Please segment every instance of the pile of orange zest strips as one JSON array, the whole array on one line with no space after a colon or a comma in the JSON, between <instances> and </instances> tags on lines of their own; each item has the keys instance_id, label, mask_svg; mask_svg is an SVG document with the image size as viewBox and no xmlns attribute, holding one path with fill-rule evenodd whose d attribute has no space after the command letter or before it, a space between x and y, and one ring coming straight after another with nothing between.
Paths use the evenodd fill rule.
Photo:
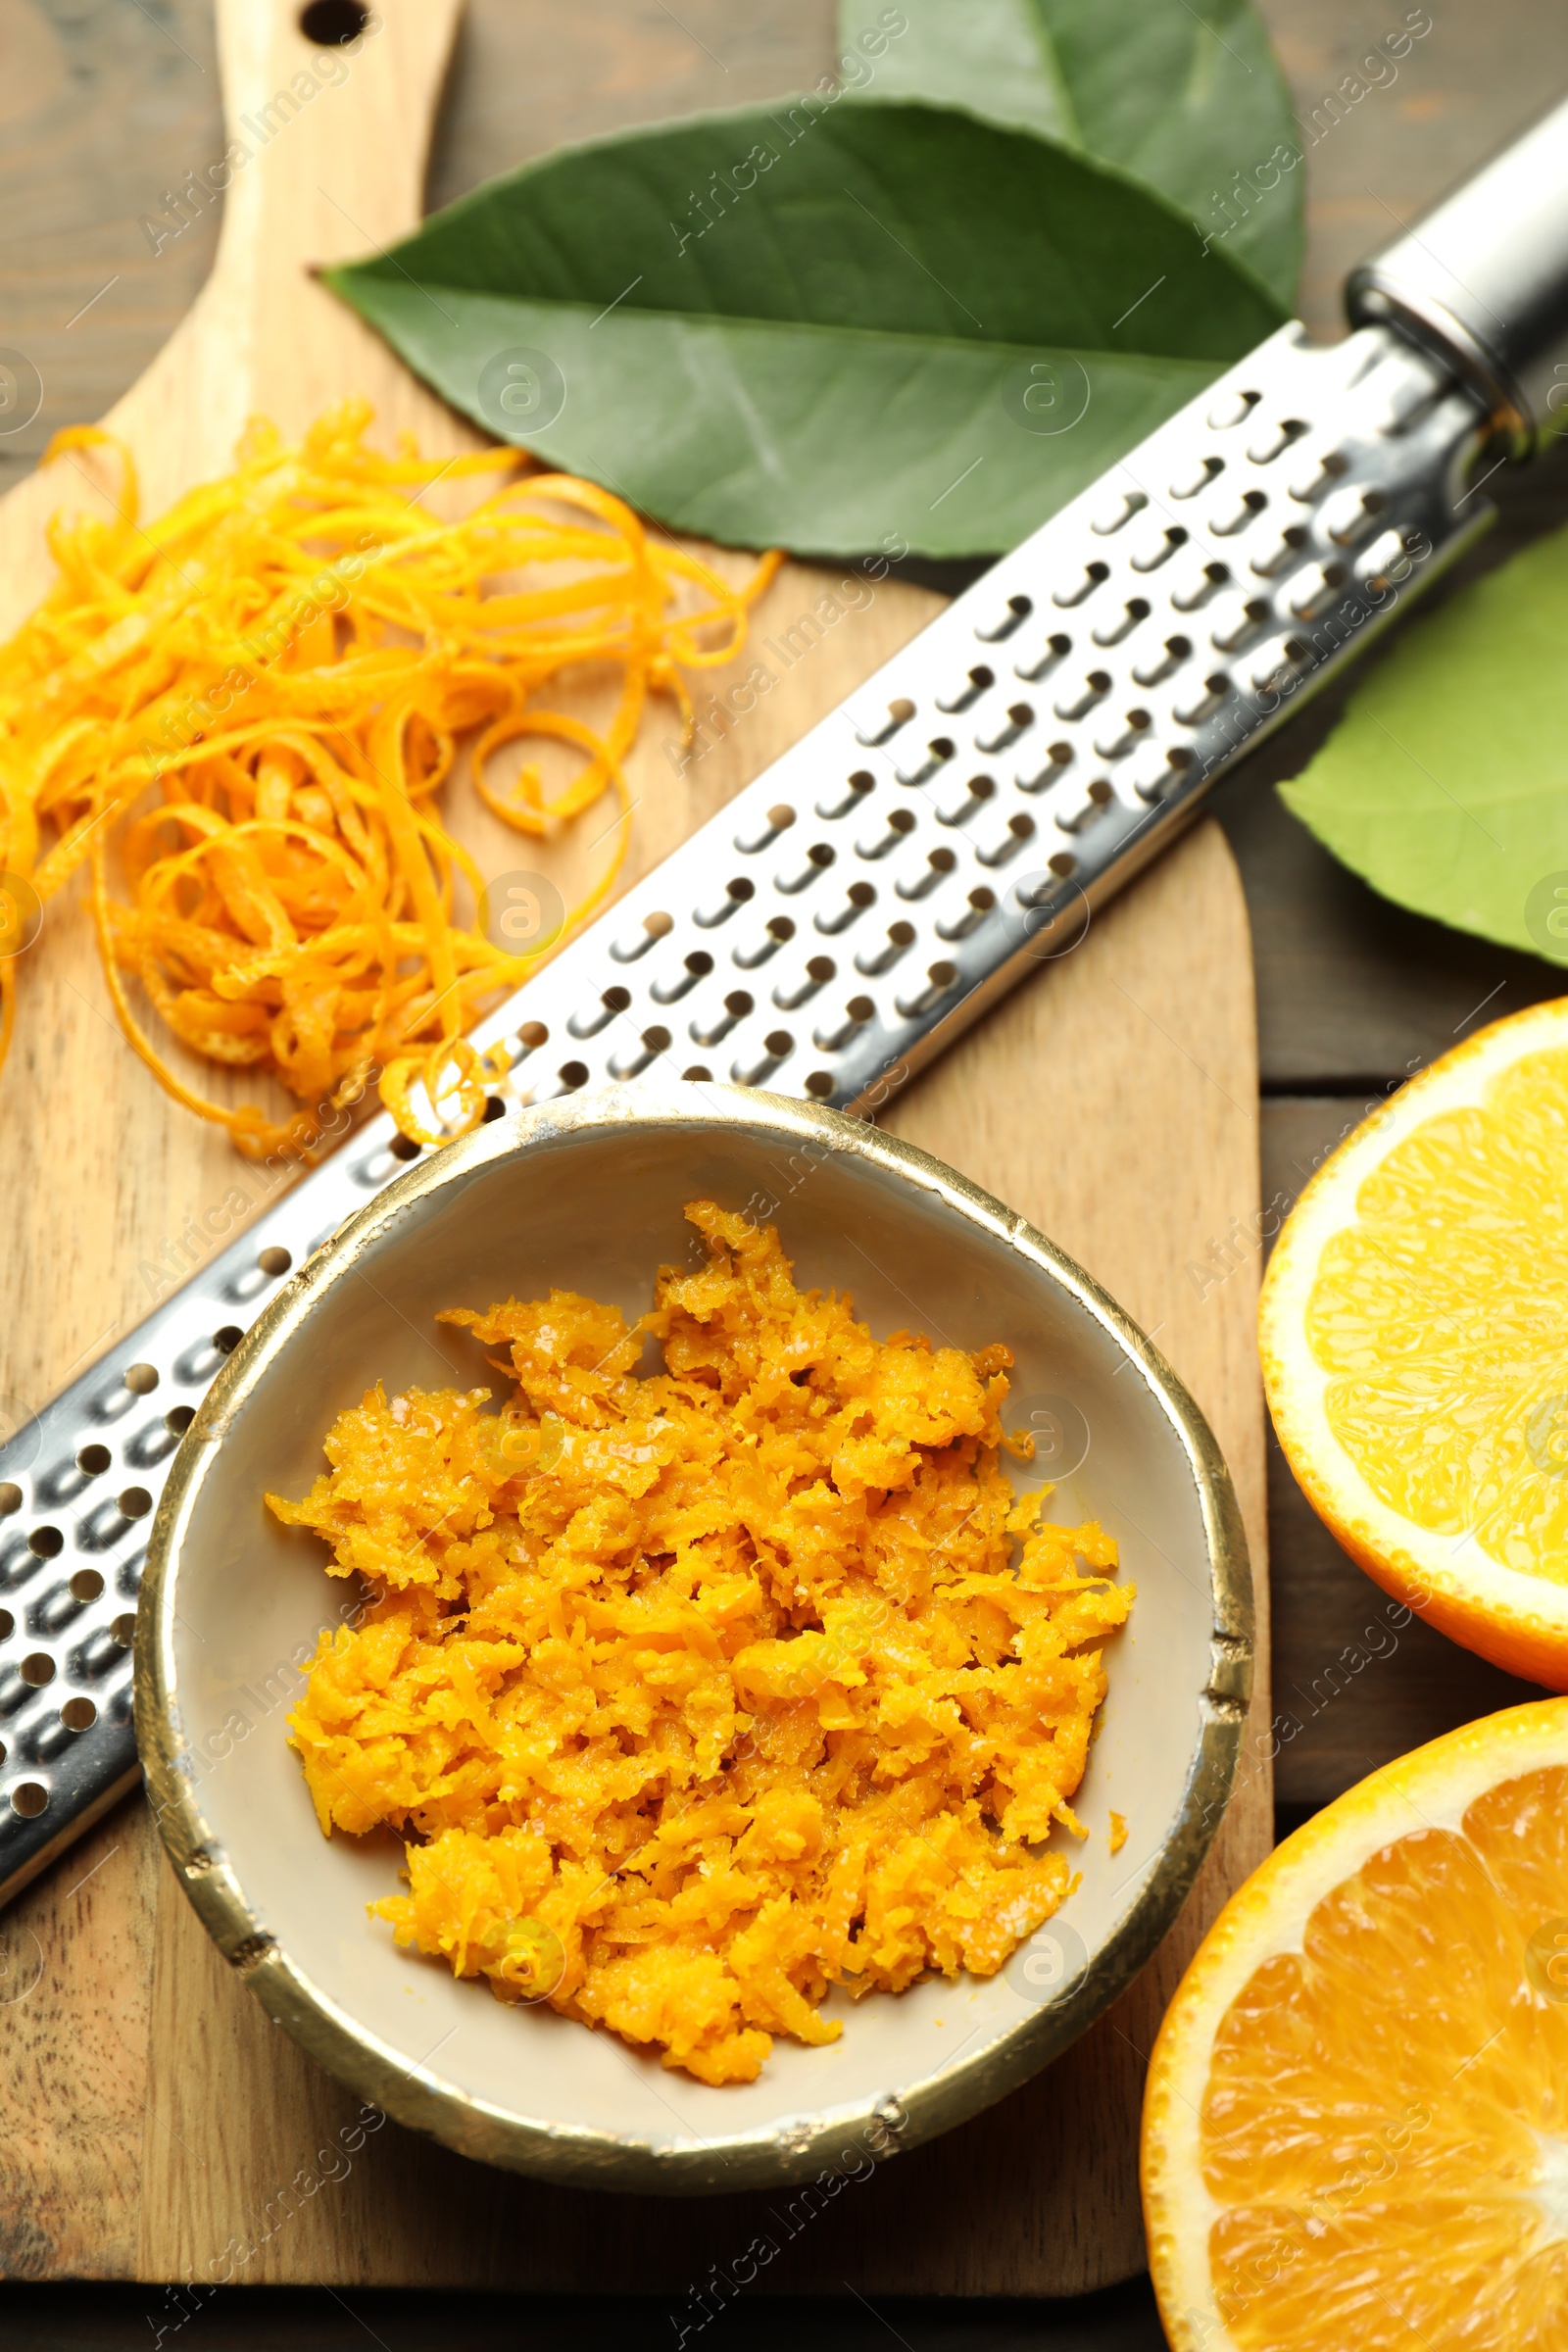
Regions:
<instances>
[{"instance_id":1,"label":"pile of orange zest strips","mask_svg":"<svg viewBox=\"0 0 1568 2352\"><path fill-rule=\"evenodd\" d=\"M504 485L458 521L437 520L417 501L434 480L514 468L514 449L426 460L406 436L395 459L365 447L371 410L355 402L322 416L292 449L265 419L251 421L231 475L189 492L156 522L142 526L131 453L96 427L57 434L46 456L107 443L122 466L117 518L55 517L49 538L60 579L0 656L0 858L12 891L49 899L85 860L107 983L128 1042L172 1097L226 1129L247 1155L308 1147L378 1072L381 1097L406 1136L424 1144L466 1133L484 1117L486 1069L466 1032L502 991L517 987L612 890L627 847L631 804L622 767L651 691L672 697L688 729L693 712L680 669L725 663L744 643L748 610L783 559L766 555L739 591L673 543L654 541L624 503L591 482L546 473ZM549 836L612 791L621 802L609 867L549 937L519 955L491 944L481 874L442 822L438 798L466 738L476 791L498 817L526 835ZM132 1002L131 979L173 1038L215 1063L271 1071L305 1107L284 1121L204 1100L172 1069ZM619 702L604 734L532 697L566 670L593 662L619 666ZM502 791L487 776L493 756L517 739L552 739L583 753L575 777L552 800L531 762ZM18 939L0 942L0 1057L14 1028ZM538 565L561 565L561 577L533 586ZM125 896L111 895L114 858Z\"/></svg>"}]
</instances>

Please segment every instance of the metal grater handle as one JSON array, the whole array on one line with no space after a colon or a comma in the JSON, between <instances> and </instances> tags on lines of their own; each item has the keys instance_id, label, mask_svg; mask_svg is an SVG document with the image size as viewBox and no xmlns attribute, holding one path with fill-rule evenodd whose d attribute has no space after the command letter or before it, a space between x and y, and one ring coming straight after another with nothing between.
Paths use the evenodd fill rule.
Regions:
<instances>
[{"instance_id":1,"label":"metal grater handle","mask_svg":"<svg viewBox=\"0 0 1568 2352\"><path fill-rule=\"evenodd\" d=\"M1351 274L1346 300L1352 324L1392 319L1474 385L1519 456L1528 455L1544 431L1557 429L1568 403L1568 107L1559 106L1381 256Z\"/></svg>"},{"instance_id":2,"label":"metal grater handle","mask_svg":"<svg viewBox=\"0 0 1568 2352\"><path fill-rule=\"evenodd\" d=\"M653 1068L871 1109L1019 978L1075 946L1096 906L1190 819L1212 780L1379 627L1487 518L1462 474L1487 426L1479 403L1439 365L1380 326L1318 349L1294 325L1277 333L1013 552L475 1031L508 1066L493 1112ZM408 1148L383 1113L286 1193L286 1171L236 1167L236 1185L263 1206L248 1229L44 1410L0 1454L0 1899L17 1890L135 1779L129 1647L148 1519L194 1403L280 1281L400 1170ZM262 1702L235 1691L243 1738Z\"/></svg>"}]
</instances>

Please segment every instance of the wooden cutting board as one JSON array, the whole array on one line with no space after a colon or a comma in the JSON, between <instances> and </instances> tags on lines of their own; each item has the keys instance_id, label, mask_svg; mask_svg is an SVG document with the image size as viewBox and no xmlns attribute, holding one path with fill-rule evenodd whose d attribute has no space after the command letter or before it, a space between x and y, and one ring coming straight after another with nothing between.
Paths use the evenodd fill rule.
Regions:
<instances>
[{"instance_id":1,"label":"wooden cutting board","mask_svg":"<svg viewBox=\"0 0 1568 2352\"><path fill-rule=\"evenodd\" d=\"M127 1800L0 1918L0 2137L8 2152L0 2267L9 2276L684 2292L724 2272L760 2233L779 2249L760 2277L776 2290L1062 2295L1126 2276L1141 2264L1135 2137L1146 2053L1176 1976L1220 1901L1269 1850L1272 1813L1259 1691L1239 1793L1192 1903L1144 1978L1075 2049L987 2116L849 2187L807 2228L791 2229L762 2196L668 2202L559 2191L475 2166L388 2124L365 2140L345 2176L304 2194L356 2102L274 2028L216 1956L162 1858L140 1796ZM1266 1660L1262 1413L1252 1329L1259 1253L1236 1244L1257 1209L1257 1092L1250 940L1238 875L1216 827L1202 825L891 1108L886 1122L997 1192L1080 1258L1153 1335L1208 1413L1234 1471L1251 1543ZM373 30L326 75L281 0L218 0L229 137L249 151L231 178L215 276L165 352L107 420L137 452L147 514L226 465L244 416L261 409L292 434L332 400L359 393L375 403L380 439L407 428L443 454L475 442L308 273L308 265L365 252L416 221L430 120L460 0L381 0ZM119 1038L81 907L58 900L22 970L22 1005L0 1119L0 1185L11 1226L0 1271L0 1394L41 1400L150 1304L141 1266L230 1183L228 1145L167 1100ZM628 880L654 863L920 627L940 600L890 579L798 662L772 695L682 779L663 752L674 714L655 713L631 766L638 806ZM0 627L14 628L50 580L42 529L55 508L99 503L110 470L78 455L26 480L0 508ZM449 812L490 874L518 864L517 838L484 817L458 784ZM823 575L790 564L758 613L758 634L776 639L820 594Z\"/></svg>"}]
</instances>

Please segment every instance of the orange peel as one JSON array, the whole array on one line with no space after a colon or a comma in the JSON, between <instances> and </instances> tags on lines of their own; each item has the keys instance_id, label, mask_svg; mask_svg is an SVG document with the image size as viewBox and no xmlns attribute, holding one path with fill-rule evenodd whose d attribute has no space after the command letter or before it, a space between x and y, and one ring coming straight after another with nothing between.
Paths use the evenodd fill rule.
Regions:
<instances>
[{"instance_id":1,"label":"orange peel","mask_svg":"<svg viewBox=\"0 0 1568 2352\"><path fill-rule=\"evenodd\" d=\"M652 536L625 503L595 484L553 473L508 481L456 520L437 519L418 501L435 481L514 470L520 453L495 448L441 462L404 440L392 458L366 447L369 407L351 402L318 419L296 448L253 418L228 477L194 488L153 523L142 524L132 453L97 426L58 433L45 456L108 448L120 461L114 519L54 517L48 536L60 577L0 655L0 865L47 901L85 863L104 970L126 1040L168 1092L254 1154L312 1146L330 1116L378 1075L382 1099L405 1133L423 1144L466 1132L484 1116L485 1069L465 1033L503 991L515 987L611 893L626 852L631 802L623 769L651 692L673 697L688 727L692 708L681 670L727 662L744 643L749 609L783 559L770 553L738 589L691 553ZM491 812L524 835L548 837L612 793L621 804L609 862L549 940L513 954L485 936L483 877L441 820L440 798L464 739L472 740L474 786ZM270 1071L303 1106L285 1121L206 1099L176 1073L131 989L137 983L161 1030L212 1064ZM536 698L573 668L607 662L620 671L618 702L604 733ZM582 764L553 798L533 762L503 792L485 772L494 752L528 738L570 745ZM0 958L0 1058L14 1027L18 958ZM117 852L125 895L113 893Z\"/></svg>"}]
</instances>

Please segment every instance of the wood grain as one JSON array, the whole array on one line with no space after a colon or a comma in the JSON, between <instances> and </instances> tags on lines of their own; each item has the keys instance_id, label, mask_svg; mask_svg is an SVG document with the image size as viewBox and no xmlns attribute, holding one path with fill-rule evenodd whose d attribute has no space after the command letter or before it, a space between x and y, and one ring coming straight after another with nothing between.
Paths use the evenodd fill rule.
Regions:
<instances>
[{"instance_id":1,"label":"wood grain","mask_svg":"<svg viewBox=\"0 0 1568 2352\"><path fill-rule=\"evenodd\" d=\"M1152 1966L1112 2014L1048 2074L973 2124L879 2174L792 2238L765 2197L668 2204L554 2191L480 2169L385 2125L343 2180L307 2199L292 2185L353 2115L355 2102L280 2034L219 1960L153 1844L139 1805L103 1828L96 1909L83 1915L70 1870L45 1881L10 1915L9 1949L29 1936L60 1962L10 2022L6 2106L32 2117L30 2177L5 2256L14 2274L224 2278L238 2248L243 2282L406 2283L683 2292L765 2233L780 2245L770 2288L826 2292L847 2278L865 2292L1066 2293L1131 2273L1141 2259L1134 2157L1144 2054L1175 1978L1218 1901L1267 1850L1272 1834L1260 1690L1249 1741L1250 1771L1199 1891ZM1085 1260L1157 1336L1212 1418L1236 1475L1259 1569L1263 1555L1261 1415L1250 1340L1255 1261L1203 1298L1186 1270L1257 1198L1245 919L1233 866L1214 828L1203 827L1106 913L1075 955L1020 991L898 1104L889 1123L1003 1192ZM125 2018L109 2100L94 2066L75 2079L62 2066L41 2119L36 2104L47 2054L79 2045L82 2013L117 1983ZM122 1923L153 1910L151 1984L126 1968ZM819 671L821 693L833 695L870 665L861 660ZM733 783L750 772L737 745Z\"/></svg>"},{"instance_id":2,"label":"wood grain","mask_svg":"<svg viewBox=\"0 0 1568 2352\"><path fill-rule=\"evenodd\" d=\"M1142 2260L1134 2149L1144 2056L1175 1980L1215 1906L1272 1842L1262 1690L1255 1698L1249 1774L1198 1892L1154 1963L1112 2013L1048 2074L964 2129L884 2170L792 2236L787 2199L754 2196L675 2203L554 2190L480 2169L386 2125L341 2181L308 2198L292 2186L352 2120L356 2103L288 2043L220 1961L167 1869L159 1866L138 2277L226 2278L235 2248L251 2252L234 2276L249 2283L410 2284L680 2293L730 2264L760 2234L779 2249L765 2276L769 2290L974 2294L1061 2294L1129 2275ZM999 1189L1109 1282L1159 1339L1211 1416L1236 1475L1259 1568L1263 1544L1261 1420L1251 1341L1255 1260L1204 1298L1186 1270L1255 1200L1255 1125L1245 921L1233 866L1215 829L1204 827L1107 913L1076 954L1018 992L899 1102L887 1123ZM821 670L824 692L853 682Z\"/></svg>"},{"instance_id":3,"label":"wood grain","mask_svg":"<svg viewBox=\"0 0 1568 2352\"><path fill-rule=\"evenodd\" d=\"M684 2290L770 2227L781 2240L771 2287L1059 2294L1128 2274L1141 2259L1133 2148L1143 2053L1175 1974L1214 1905L1269 1845L1267 1772L1257 1767L1237 1802L1199 1894L1158 1959L1114 2014L1042 2080L963 2131L888 2168L793 2235L762 2199L664 2203L562 2193L474 2167L387 2125L365 2142L346 2178L307 2196L294 2184L354 2108L234 1984L158 1857L140 1800L122 1808L0 1921L0 2125L17 2156L15 2192L0 2211L0 2259L13 2277L80 2276L329 2281ZM1263 1556L1261 1408L1250 1338L1255 1263L1203 1296L1185 1268L1257 1201L1256 1081L1247 923L1234 866L1215 829L1205 825L899 1103L890 1122L997 1190L1078 1254L1152 1332L1211 1415L1236 1473L1260 1573ZM213 279L169 347L109 419L138 450L152 514L189 482L224 468L235 431L256 406L293 432L329 400L355 391L443 453L472 441L307 273L307 266L392 237L416 218L425 140L455 0L382 0L382 28L352 61L348 78L299 106L234 174ZM44 1396L141 1311L138 1265L227 1183L227 1146L170 1104L117 1036L80 913L55 904L24 990L0 1148L0 1181L17 1211L0 1277L7 1348L0 1389ZM925 622L938 600L889 581L811 649L743 725L679 778L652 722L631 771L638 808L630 879L662 855ZM220 0L220 44L232 122L256 122L310 56L274 0ZM0 507L0 615L13 622L46 583L40 526L62 494L59 472L30 478ZM490 873L542 859L469 808L457 791L451 814ZM818 596L822 577L791 564L774 584L757 625L775 640Z\"/></svg>"}]
</instances>

